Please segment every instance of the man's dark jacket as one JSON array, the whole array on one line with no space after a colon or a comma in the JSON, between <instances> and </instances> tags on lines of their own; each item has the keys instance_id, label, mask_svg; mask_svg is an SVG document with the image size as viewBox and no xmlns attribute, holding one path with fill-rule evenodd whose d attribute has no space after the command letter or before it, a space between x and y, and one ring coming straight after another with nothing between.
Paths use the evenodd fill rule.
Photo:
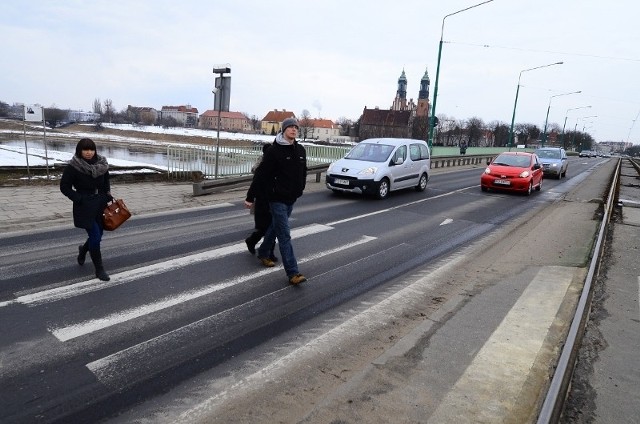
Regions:
<instances>
[{"instance_id":1,"label":"man's dark jacket","mask_svg":"<svg viewBox=\"0 0 640 424\"><path fill-rule=\"evenodd\" d=\"M264 154L263 161L257 169L254 179L261 186L260 191L265 193L269 202L280 202L291 205L301 196L306 185L307 172L306 155L306 151L303 146L296 142L290 145L285 145L274 142L271 148L267 149Z\"/></svg>"}]
</instances>

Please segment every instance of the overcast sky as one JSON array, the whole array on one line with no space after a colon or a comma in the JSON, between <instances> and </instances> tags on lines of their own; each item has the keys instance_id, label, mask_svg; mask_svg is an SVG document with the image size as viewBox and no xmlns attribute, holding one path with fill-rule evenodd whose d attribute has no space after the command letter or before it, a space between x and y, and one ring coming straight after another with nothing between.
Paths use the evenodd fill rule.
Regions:
<instances>
[{"instance_id":1,"label":"overcast sky","mask_svg":"<svg viewBox=\"0 0 640 424\"><path fill-rule=\"evenodd\" d=\"M91 110L94 98L111 99L117 110L134 106L192 105L201 113L213 107L214 65L229 63L231 70L231 110L261 117L274 108L293 111L298 117L305 108L313 117L358 119L364 107L389 109L395 96L398 78L404 68L408 82L407 97L417 99L420 79L427 69L431 80L430 101L434 95L439 40L444 16L481 2L456 0L356 0L290 1L286 0L82 1L11 0L4 3L0 17L0 50L3 62L0 83L0 101L85 110ZM515 122L537 124L542 130L550 101L549 123L562 127L567 116L566 130L584 129L598 141L629 141L640 145L640 72L640 3L635 0L496 0L445 19L436 114L458 119L480 118L488 123L496 120L511 124L518 79L521 75ZM561 61L565 64L528 71L520 71ZM576 91L583 93L551 97Z\"/></svg>"}]
</instances>

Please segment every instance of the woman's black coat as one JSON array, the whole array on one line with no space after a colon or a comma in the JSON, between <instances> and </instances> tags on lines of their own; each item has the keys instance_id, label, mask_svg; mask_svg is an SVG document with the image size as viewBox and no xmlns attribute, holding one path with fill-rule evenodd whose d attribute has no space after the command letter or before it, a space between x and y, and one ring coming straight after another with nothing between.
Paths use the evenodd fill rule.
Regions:
<instances>
[{"instance_id":1,"label":"woman's black coat","mask_svg":"<svg viewBox=\"0 0 640 424\"><path fill-rule=\"evenodd\" d=\"M73 214L74 226L79 228L90 229L96 220L102 227L102 217L103 211L110 199L110 183L108 171L104 174L94 178L90 175L80 172L71 165L67 165L64 170L60 183L60 191L73 202Z\"/></svg>"}]
</instances>

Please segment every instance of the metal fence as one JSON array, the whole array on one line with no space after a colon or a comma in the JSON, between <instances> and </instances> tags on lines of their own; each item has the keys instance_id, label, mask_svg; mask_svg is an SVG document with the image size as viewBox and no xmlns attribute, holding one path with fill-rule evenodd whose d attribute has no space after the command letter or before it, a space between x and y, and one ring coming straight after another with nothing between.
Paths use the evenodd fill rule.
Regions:
<instances>
[{"instance_id":1,"label":"metal fence","mask_svg":"<svg viewBox=\"0 0 640 424\"><path fill-rule=\"evenodd\" d=\"M167 150L167 169L170 180L191 179L196 173L201 173L204 178L222 178L249 175L253 166L262 154L263 145L257 144L253 146L220 146L218 152L218 163L216 176L216 146L200 146L168 145ZM326 164L342 158L352 146L329 146L305 145L308 166Z\"/></svg>"},{"instance_id":2,"label":"metal fence","mask_svg":"<svg viewBox=\"0 0 640 424\"><path fill-rule=\"evenodd\" d=\"M207 179L223 178L250 175L252 167L262 154L263 144L257 144L246 146L220 146L218 154L219 162L217 176L216 175L216 146L202 146L168 145L167 150L167 167L169 178L175 180L182 180L193 179L196 174ZM455 166L442 161L453 161L461 158L485 155L495 155L509 149L504 147L486 147L482 148L474 147L467 148L466 155L460 155L458 147L448 147L434 146L432 153L432 167ZM310 144L304 144L307 154L307 166L311 166L328 164L336 160L343 158L352 146L326 146ZM512 150L532 151L532 149L520 149L512 148Z\"/></svg>"}]
</instances>

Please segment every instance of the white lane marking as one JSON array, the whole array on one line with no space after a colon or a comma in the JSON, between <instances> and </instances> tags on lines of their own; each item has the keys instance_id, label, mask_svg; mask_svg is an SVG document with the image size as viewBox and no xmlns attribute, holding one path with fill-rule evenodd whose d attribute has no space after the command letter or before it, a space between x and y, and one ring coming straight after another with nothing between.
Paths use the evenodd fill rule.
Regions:
<instances>
[{"instance_id":1,"label":"white lane marking","mask_svg":"<svg viewBox=\"0 0 640 424\"><path fill-rule=\"evenodd\" d=\"M454 221L453 220L453 219L448 218L446 219L440 224L439 225L441 226L449 224Z\"/></svg>"},{"instance_id":2,"label":"white lane marking","mask_svg":"<svg viewBox=\"0 0 640 424\"><path fill-rule=\"evenodd\" d=\"M245 275L219 283L211 284L199 289L169 296L157 301L99 318L60 328L49 329L54 336L63 342L118 324L150 314L188 301L193 300L256 278L282 269L282 265ZM375 240L376 237L362 236L359 240L308 256L298 261L298 263L303 263L362 244Z\"/></svg>"},{"instance_id":3,"label":"white lane marking","mask_svg":"<svg viewBox=\"0 0 640 424\"><path fill-rule=\"evenodd\" d=\"M202 409L207 410L210 404L225 398L229 393L235 393L239 390L252 390L266 381L272 381L285 374L292 365L308 360L308 355L319 355L340 345L344 340L375 331L378 326L385 326L390 315L398 313L413 304L432 288L434 281L449 273L465 259L465 255L459 255L428 272L422 273L421 277L401 290L368 307L363 311L296 348L287 355L280 356L273 362L260 367L256 372L237 381L221 393L214 396L192 410L191 413ZM178 339L183 336L187 336L207 320L211 321L215 315L190 324L87 364L88 368L94 373L100 382L109 386L117 386L119 380L128 379L129 368L123 364L131 364L149 355L154 355L158 348ZM180 420L179 422L193 422L194 420ZM270 295L290 288L286 287Z\"/></svg>"},{"instance_id":4,"label":"white lane marking","mask_svg":"<svg viewBox=\"0 0 640 424\"><path fill-rule=\"evenodd\" d=\"M567 267L551 266L542 268L530 283L518 300L478 353L464 373L440 403L428 422L438 423L445 422L500 422L513 407L512 402L518 399L518 395L523 389L530 371L558 312L560 306L573 279L575 268Z\"/></svg>"},{"instance_id":5,"label":"white lane marking","mask_svg":"<svg viewBox=\"0 0 640 424\"><path fill-rule=\"evenodd\" d=\"M325 225L334 226L339 224L372 216L388 212L397 209L437 199L443 197L458 193L469 189L478 187L480 185L474 185L438 195L431 197L422 199L412 202L384 209L369 213L351 217L347 218L341 220L328 223Z\"/></svg>"},{"instance_id":6,"label":"white lane marking","mask_svg":"<svg viewBox=\"0 0 640 424\"><path fill-rule=\"evenodd\" d=\"M142 267L111 275L111 280L106 282L99 280L95 278L87 281L21 296L9 301L0 302L0 308L16 303L35 305L57 301L119 285L143 278L167 272L205 261L220 258L247 250L244 242L243 242L215 249ZM298 238L334 229L326 225L314 224L302 228L291 230L291 238Z\"/></svg>"}]
</instances>

